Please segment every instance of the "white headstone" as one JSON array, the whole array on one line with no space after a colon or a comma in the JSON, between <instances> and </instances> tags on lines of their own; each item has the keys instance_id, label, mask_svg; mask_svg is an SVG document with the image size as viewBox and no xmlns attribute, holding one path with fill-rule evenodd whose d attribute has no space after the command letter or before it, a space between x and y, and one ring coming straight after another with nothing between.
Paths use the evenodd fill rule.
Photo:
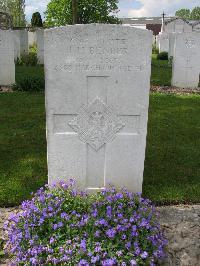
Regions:
<instances>
[{"instance_id":1,"label":"white headstone","mask_svg":"<svg viewBox=\"0 0 200 266\"><path fill-rule=\"evenodd\" d=\"M24 55L28 54L28 31L26 29L22 29L20 30L15 30L13 31L14 43L14 52L15 60L23 55Z\"/></svg>"},{"instance_id":2,"label":"white headstone","mask_svg":"<svg viewBox=\"0 0 200 266\"><path fill-rule=\"evenodd\" d=\"M18 57L19 59L20 57L20 30L14 30L13 32L14 48L14 57L16 61Z\"/></svg>"},{"instance_id":3,"label":"white headstone","mask_svg":"<svg viewBox=\"0 0 200 266\"><path fill-rule=\"evenodd\" d=\"M29 49L28 40L28 31L25 29L21 30L20 31L20 55L27 55L28 53L28 47Z\"/></svg>"},{"instance_id":4,"label":"white headstone","mask_svg":"<svg viewBox=\"0 0 200 266\"><path fill-rule=\"evenodd\" d=\"M174 57L173 62L172 78L172 82L173 86L182 87L190 87L188 88L198 87L200 71L200 33L196 32L191 32L193 33L188 33L176 34L175 41Z\"/></svg>"},{"instance_id":5,"label":"white headstone","mask_svg":"<svg viewBox=\"0 0 200 266\"><path fill-rule=\"evenodd\" d=\"M168 52L169 50L169 34L164 33L160 33L158 38L159 46L159 52L165 52L163 51Z\"/></svg>"},{"instance_id":6,"label":"white headstone","mask_svg":"<svg viewBox=\"0 0 200 266\"><path fill-rule=\"evenodd\" d=\"M10 31L8 30L0 30L0 85L11 85L15 83L15 73L14 54L13 35L14 34Z\"/></svg>"},{"instance_id":7,"label":"white headstone","mask_svg":"<svg viewBox=\"0 0 200 266\"><path fill-rule=\"evenodd\" d=\"M166 23L165 28L164 27L165 31L163 32L168 33L179 33L188 32L192 32L192 25L188 23L189 22L185 20L180 18L175 18L177 19L174 19Z\"/></svg>"},{"instance_id":8,"label":"white headstone","mask_svg":"<svg viewBox=\"0 0 200 266\"><path fill-rule=\"evenodd\" d=\"M29 47L34 45L35 43L36 45L36 32L34 31L28 31L28 43Z\"/></svg>"},{"instance_id":9,"label":"white headstone","mask_svg":"<svg viewBox=\"0 0 200 266\"><path fill-rule=\"evenodd\" d=\"M90 24L69 26L45 30L46 109L47 119L48 166L49 183L53 183L61 179L75 178L80 187L90 191L94 191L109 184L113 184L120 187L126 187L131 191L142 191L142 186L147 127L148 110L151 64L152 32L127 26L117 25Z\"/></svg>"},{"instance_id":10,"label":"white headstone","mask_svg":"<svg viewBox=\"0 0 200 266\"><path fill-rule=\"evenodd\" d=\"M37 56L40 64L44 64L44 30L42 29L37 29L36 32L36 36L37 52Z\"/></svg>"},{"instance_id":11,"label":"white headstone","mask_svg":"<svg viewBox=\"0 0 200 266\"><path fill-rule=\"evenodd\" d=\"M174 55L175 41L175 39L176 33L169 33L169 57L173 57Z\"/></svg>"}]
</instances>

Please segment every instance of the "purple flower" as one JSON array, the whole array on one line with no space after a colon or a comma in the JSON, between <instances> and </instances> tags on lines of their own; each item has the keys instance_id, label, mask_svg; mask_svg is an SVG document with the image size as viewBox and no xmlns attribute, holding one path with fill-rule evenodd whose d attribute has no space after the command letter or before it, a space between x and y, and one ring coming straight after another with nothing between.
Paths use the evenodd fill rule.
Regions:
<instances>
[{"instance_id":1,"label":"purple flower","mask_svg":"<svg viewBox=\"0 0 200 266\"><path fill-rule=\"evenodd\" d=\"M81 266L89 266L89 264L86 260L82 259L81 259L78 265Z\"/></svg>"},{"instance_id":2,"label":"purple flower","mask_svg":"<svg viewBox=\"0 0 200 266\"><path fill-rule=\"evenodd\" d=\"M148 253L145 251L143 252L142 252L140 256L141 256L142 259L146 259L148 257Z\"/></svg>"},{"instance_id":3,"label":"purple flower","mask_svg":"<svg viewBox=\"0 0 200 266\"><path fill-rule=\"evenodd\" d=\"M112 215L112 207L111 206L107 206L106 209L106 214L110 219Z\"/></svg>"},{"instance_id":4,"label":"purple flower","mask_svg":"<svg viewBox=\"0 0 200 266\"><path fill-rule=\"evenodd\" d=\"M99 256L94 256L92 257L91 258L91 263L97 263L95 262L99 261Z\"/></svg>"},{"instance_id":5,"label":"purple flower","mask_svg":"<svg viewBox=\"0 0 200 266\"><path fill-rule=\"evenodd\" d=\"M131 266L137 266L137 264L136 260L132 259L131 262L130 260Z\"/></svg>"},{"instance_id":6,"label":"purple flower","mask_svg":"<svg viewBox=\"0 0 200 266\"><path fill-rule=\"evenodd\" d=\"M116 233L116 230L114 229L109 229L106 231L106 235L110 238L114 238Z\"/></svg>"},{"instance_id":7,"label":"purple flower","mask_svg":"<svg viewBox=\"0 0 200 266\"><path fill-rule=\"evenodd\" d=\"M81 240L80 247L82 250L86 250L86 240Z\"/></svg>"}]
</instances>

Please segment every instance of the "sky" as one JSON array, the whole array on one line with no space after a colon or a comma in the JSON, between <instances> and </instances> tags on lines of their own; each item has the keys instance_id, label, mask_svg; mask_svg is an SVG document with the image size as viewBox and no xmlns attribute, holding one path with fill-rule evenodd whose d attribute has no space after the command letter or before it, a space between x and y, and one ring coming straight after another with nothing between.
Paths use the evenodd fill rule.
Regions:
<instances>
[{"instance_id":1,"label":"sky","mask_svg":"<svg viewBox=\"0 0 200 266\"><path fill-rule=\"evenodd\" d=\"M200 6L200 0L119 0L119 10L118 17L122 18L123 17L134 17L149 16L147 17L154 16L160 16L163 11L165 12L167 16L172 16L175 14L176 10L183 8L187 8L191 9L195 7L196 6ZM49 0L26 0L26 16L28 20L30 20L32 13L38 11L43 15L43 13L46 9L47 4L51 1Z\"/></svg>"}]
</instances>

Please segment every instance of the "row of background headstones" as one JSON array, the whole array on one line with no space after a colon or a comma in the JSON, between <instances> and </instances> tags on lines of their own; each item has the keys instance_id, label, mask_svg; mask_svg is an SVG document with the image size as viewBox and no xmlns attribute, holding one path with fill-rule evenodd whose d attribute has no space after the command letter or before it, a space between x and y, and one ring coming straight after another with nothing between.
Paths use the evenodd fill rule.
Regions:
<instances>
[{"instance_id":1,"label":"row of background headstones","mask_svg":"<svg viewBox=\"0 0 200 266\"><path fill-rule=\"evenodd\" d=\"M156 39L156 44L159 49L159 52L166 51L169 53L169 57L173 57L172 85L179 87L197 87L199 82L200 66L200 32L196 31L191 31L191 27L184 27L184 30L189 32L177 33L170 33L164 32L158 35ZM24 30L4 31L0 30L1 34L0 39L4 39L5 37L5 45L3 45L4 41L1 40L2 51L0 54L1 61L0 72L0 85L9 85L15 83L15 71L14 60L16 61L20 56L28 54L29 46L36 44L37 48L37 55L40 64L44 64L44 30L38 29L33 32L23 29ZM14 54L13 56L12 49L14 49Z\"/></svg>"},{"instance_id":2,"label":"row of background headstones","mask_svg":"<svg viewBox=\"0 0 200 266\"><path fill-rule=\"evenodd\" d=\"M15 62L23 56L29 55L29 47L35 45L36 45L37 49L37 56L39 64L44 64L44 29L38 29L34 32L30 32L26 29L22 29L20 30L0 30L0 86L6 86L11 85L15 83Z\"/></svg>"},{"instance_id":3,"label":"row of background headstones","mask_svg":"<svg viewBox=\"0 0 200 266\"><path fill-rule=\"evenodd\" d=\"M29 50L29 47L36 45L37 47L37 56L40 64L44 64L44 30L42 29L38 29L34 31L29 31L25 29L21 30L15 30L13 31L14 35L14 43L15 59L16 61L18 57L19 59L21 55L28 54Z\"/></svg>"},{"instance_id":4,"label":"row of background headstones","mask_svg":"<svg viewBox=\"0 0 200 266\"><path fill-rule=\"evenodd\" d=\"M184 29L186 31L182 32L175 33L177 32L163 32L158 35L156 39L156 45L160 52L166 51L172 60L172 85L178 87L198 87L200 79L200 31L196 30L191 30L191 27L186 25Z\"/></svg>"}]
</instances>

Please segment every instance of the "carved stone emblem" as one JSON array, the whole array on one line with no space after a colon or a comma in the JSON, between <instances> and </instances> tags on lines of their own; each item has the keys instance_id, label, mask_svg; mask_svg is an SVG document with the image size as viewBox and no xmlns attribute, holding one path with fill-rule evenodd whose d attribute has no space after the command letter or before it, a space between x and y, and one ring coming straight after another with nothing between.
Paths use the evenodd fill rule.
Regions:
<instances>
[{"instance_id":1,"label":"carved stone emblem","mask_svg":"<svg viewBox=\"0 0 200 266\"><path fill-rule=\"evenodd\" d=\"M117 132L125 126L117 116L111 107L109 106L100 99L96 98L92 103L87 106L83 106L80 111L76 118L68 123L70 127L74 129L74 131L78 133L79 138L84 142L89 144L93 149L98 150L106 143L112 141L116 135Z\"/></svg>"}]
</instances>

